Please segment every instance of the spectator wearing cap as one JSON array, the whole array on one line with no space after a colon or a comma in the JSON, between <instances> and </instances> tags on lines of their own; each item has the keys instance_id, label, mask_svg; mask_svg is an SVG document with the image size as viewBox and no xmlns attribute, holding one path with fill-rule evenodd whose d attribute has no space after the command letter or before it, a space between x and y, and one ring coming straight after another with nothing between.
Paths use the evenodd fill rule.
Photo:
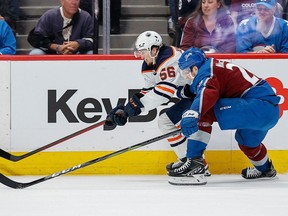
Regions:
<instances>
[{"instance_id":1,"label":"spectator wearing cap","mask_svg":"<svg viewBox=\"0 0 288 216\"><path fill-rule=\"evenodd\" d=\"M288 52L288 25L287 21L281 18L275 17L276 4L276 0L256 0L256 14L249 18L242 21L239 25L236 32L236 52L241 53L246 53L250 52L255 53L284 53Z\"/></svg>"},{"instance_id":2,"label":"spectator wearing cap","mask_svg":"<svg viewBox=\"0 0 288 216\"><path fill-rule=\"evenodd\" d=\"M256 5L256 1L254 0L231 0L231 4L230 8L231 16L234 22L236 28L241 21L255 15L256 8L255 10ZM283 8L281 4L280 5L279 0L276 3L276 10L274 15L277 17L281 17L282 19L283 12Z\"/></svg>"}]
</instances>

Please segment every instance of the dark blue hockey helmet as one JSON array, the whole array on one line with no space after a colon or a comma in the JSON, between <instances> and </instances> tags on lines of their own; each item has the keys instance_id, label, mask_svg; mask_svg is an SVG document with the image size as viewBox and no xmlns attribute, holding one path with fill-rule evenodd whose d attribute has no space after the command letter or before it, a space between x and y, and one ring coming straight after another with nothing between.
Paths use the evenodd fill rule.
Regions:
<instances>
[{"instance_id":1,"label":"dark blue hockey helmet","mask_svg":"<svg viewBox=\"0 0 288 216\"><path fill-rule=\"evenodd\" d=\"M199 68L207 59L205 53L201 50L197 48L193 47L187 49L181 56L178 61L179 68L182 70L189 68L191 69L193 66L197 66Z\"/></svg>"}]
</instances>

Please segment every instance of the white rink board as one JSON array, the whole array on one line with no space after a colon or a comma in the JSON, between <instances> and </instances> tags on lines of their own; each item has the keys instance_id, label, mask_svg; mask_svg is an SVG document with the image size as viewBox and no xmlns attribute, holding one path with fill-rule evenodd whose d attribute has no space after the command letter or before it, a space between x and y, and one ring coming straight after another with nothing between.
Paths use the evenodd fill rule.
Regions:
<instances>
[{"instance_id":1,"label":"white rink board","mask_svg":"<svg viewBox=\"0 0 288 216\"><path fill-rule=\"evenodd\" d=\"M116 105L118 98L123 98L128 99L128 89L141 89L143 82L140 72L141 66L141 61L132 60L128 61L122 60L92 60L58 61L11 61L11 148L7 145L0 144L2 149L13 151L30 151L40 147L81 129L91 125L80 120L77 114L77 108L80 102L88 98L92 99L100 104L101 109L91 113L85 113L86 117L91 118L95 115L102 117L97 121L104 120L107 114L104 104L103 99L110 100L112 108ZM102 126L70 140L62 144L49 149L48 151L90 151L117 150L160 135L161 134L157 126L157 117L148 122L129 122L123 127L119 127L111 131L104 131ZM248 60L237 59L232 62L239 63L259 76L264 78L271 77L276 77L282 81L284 88L287 88L288 84L287 60L283 59L267 60L269 59L261 60L258 59ZM64 93L68 90L78 90L67 101L67 105L79 122L77 123L69 123L61 111L58 111L56 115L57 123L48 123L48 90L57 91L57 102ZM288 139L287 113L284 113L278 124L274 129L270 131L265 141L265 143L269 149L288 149L286 144L282 141ZM210 144L208 149L219 150L225 150L238 149L233 137L234 131L220 131L216 123ZM164 140L140 149L141 150L171 150ZM166 105L157 109L157 116Z\"/></svg>"},{"instance_id":2,"label":"white rink board","mask_svg":"<svg viewBox=\"0 0 288 216\"><path fill-rule=\"evenodd\" d=\"M0 61L0 147L4 146L6 147L10 146L10 61Z\"/></svg>"}]
</instances>

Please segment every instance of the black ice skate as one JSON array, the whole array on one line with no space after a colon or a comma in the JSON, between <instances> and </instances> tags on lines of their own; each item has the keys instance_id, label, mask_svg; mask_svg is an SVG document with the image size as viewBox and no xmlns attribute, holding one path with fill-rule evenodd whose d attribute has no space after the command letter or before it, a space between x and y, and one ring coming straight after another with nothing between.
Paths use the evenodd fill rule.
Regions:
<instances>
[{"instance_id":1,"label":"black ice skate","mask_svg":"<svg viewBox=\"0 0 288 216\"><path fill-rule=\"evenodd\" d=\"M269 179L273 178L277 175L277 171L275 170L273 165L271 161L270 162L270 169L268 171L264 172L262 172L258 170L254 167L249 167L245 169L242 170L242 177L246 179L257 179L262 178Z\"/></svg>"},{"instance_id":2,"label":"black ice skate","mask_svg":"<svg viewBox=\"0 0 288 216\"><path fill-rule=\"evenodd\" d=\"M179 161L173 162L171 163L166 166L166 168L167 172L168 172L174 169L181 167L187 160L186 156L185 158L179 159L177 160Z\"/></svg>"},{"instance_id":3,"label":"black ice skate","mask_svg":"<svg viewBox=\"0 0 288 216\"><path fill-rule=\"evenodd\" d=\"M205 167L203 158L199 158L187 158L186 162L181 166L178 168L173 169L168 172L168 174L170 178L168 182L173 185L203 185L207 183L205 176L204 177L205 171Z\"/></svg>"},{"instance_id":4,"label":"black ice skate","mask_svg":"<svg viewBox=\"0 0 288 216\"><path fill-rule=\"evenodd\" d=\"M172 171L170 170L176 169L182 166L187 160L186 156L185 158L179 159L177 160L179 161L173 162L171 163L166 166L167 173L168 172ZM204 159L205 168L204 166L205 170L205 173L204 174L206 177L211 176L211 173L210 173L208 164L207 164Z\"/></svg>"}]
</instances>

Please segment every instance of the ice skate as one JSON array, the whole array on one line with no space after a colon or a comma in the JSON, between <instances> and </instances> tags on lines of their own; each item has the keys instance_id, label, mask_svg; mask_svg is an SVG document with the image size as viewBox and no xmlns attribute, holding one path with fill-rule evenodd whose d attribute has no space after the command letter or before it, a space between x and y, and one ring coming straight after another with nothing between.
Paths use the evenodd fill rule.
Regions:
<instances>
[{"instance_id":1,"label":"ice skate","mask_svg":"<svg viewBox=\"0 0 288 216\"><path fill-rule=\"evenodd\" d=\"M177 160L179 161L173 162L171 163L166 166L166 168L167 172L172 171L170 170L176 169L182 166L187 160L186 156L185 158L179 159ZM203 174L207 177L212 175L211 174L209 170L209 167L204 158L205 169L205 173Z\"/></svg>"},{"instance_id":2,"label":"ice skate","mask_svg":"<svg viewBox=\"0 0 288 216\"><path fill-rule=\"evenodd\" d=\"M277 171L275 170L273 165L271 161L270 162L270 168L266 172L262 172L258 170L254 167L249 167L242 170L242 177L246 179L257 179L261 178L268 179L274 178L277 174Z\"/></svg>"},{"instance_id":3,"label":"ice skate","mask_svg":"<svg viewBox=\"0 0 288 216\"><path fill-rule=\"evenodd\" d=\"M177 168L173 169L168 172L169 178L168 182L173 185L203 185L207 183L205 176L205 167L203 158L187 158L185 163L181 166Z\"/></svg>"},{"instance_id":4,"label":"ice skate","mask_svg":"<svg viewBox=\"0 0 288 216\"><path fill-rule=\"evenodd\" d=\"M168 172L174 169L181 167L187 160L186 156L185 158L179 159L177 160L179 161L173 162L171 163L166 166L166 168L167 172Z\"/></svg>"}]
</instances>

